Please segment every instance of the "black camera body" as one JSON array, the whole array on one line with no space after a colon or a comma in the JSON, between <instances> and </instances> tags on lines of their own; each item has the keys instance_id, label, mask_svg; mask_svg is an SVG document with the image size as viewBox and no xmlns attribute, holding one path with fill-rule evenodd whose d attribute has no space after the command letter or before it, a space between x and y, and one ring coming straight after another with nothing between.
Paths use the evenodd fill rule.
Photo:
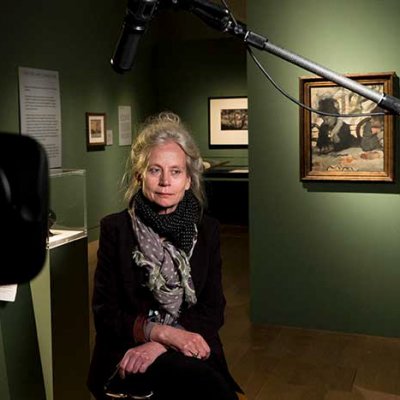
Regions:
<instances>
[{"instance_id":1,"label":"black camera body","mask_svg":"<svg viewBox=\"0 0 400 400\"><path fill-rule=\"evenodd\" d=\"M48 165L47 157L44 149L37 141L28 136L16 134L0 133L0 285L27 282L37 275L42 268L45 261L48 230L48 218L49 188Z\"/></svg>"}]
</instances>

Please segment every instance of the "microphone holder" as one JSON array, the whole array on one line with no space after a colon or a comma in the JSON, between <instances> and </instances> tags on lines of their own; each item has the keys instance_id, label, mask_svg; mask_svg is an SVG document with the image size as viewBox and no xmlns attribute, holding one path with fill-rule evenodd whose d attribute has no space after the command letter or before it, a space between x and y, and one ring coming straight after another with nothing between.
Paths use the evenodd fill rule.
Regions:
<instances>
[{"instance_id":1,"label":"microphone holder","mask_svg":"<svg viewBox=\"0 0 400 400\"><path fill-rule=\"evenodd\" d=\"M382 108L388 111L392 114L400 115L400 99L390 95L373 90L355 81L337 73L323 66L290 51L273 44L266 38L261 35L247 29L247 25L233 19L230 12L227 8L221 6L205 0L171 0L173 6L177 6L191 12L200 18L207 24L213 28L223 32L226 32L241 39L248 45L268 52L280 58L338 84L374 102Z\"/></svg>"}]
</instances>

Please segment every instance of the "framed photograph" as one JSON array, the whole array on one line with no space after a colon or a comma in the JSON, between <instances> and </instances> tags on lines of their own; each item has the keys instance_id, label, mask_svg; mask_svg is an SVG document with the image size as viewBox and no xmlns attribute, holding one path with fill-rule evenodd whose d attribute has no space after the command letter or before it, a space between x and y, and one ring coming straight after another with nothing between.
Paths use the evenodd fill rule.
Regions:
<instances>
[{"instance_id":1,"label":"framed photograph","mask_svg":"<svg viewBox=\"0 0 400 400\"><path fill-rule=\"evenodd\" d=\"M334 117L320 115L301 108L300 113L300 157L301 181L371 181L394 182L394 117L389 115L373 116ZM300 77L300 94L301 102L320 111L337 114L363 114L385 112L370 100L336 84L319 77ZM351 74L346 76L376 91L393 95L396 76L394 72L385 73Z\"/></svg>"},{"instance_id":2,"label":"framed photograph","mask_svg":"<svg viewBox=\"0 0 400 400\"><path fill-rule=\"evenodd\" d=\"M209 148L246 148L248 145L248 102L247 97L233 97L213 98L209 97Z\"/></svg>"},{"instance_id":3,"label":"framed photograph","mask_svg":"<svg viewBox=\"0 0 400 400\"><path fill-rule=\"evenodd\" d=\"M106 146L106 113L90 113L86 113L87 135L87 147Z\"/></svg>"}]
</instances>

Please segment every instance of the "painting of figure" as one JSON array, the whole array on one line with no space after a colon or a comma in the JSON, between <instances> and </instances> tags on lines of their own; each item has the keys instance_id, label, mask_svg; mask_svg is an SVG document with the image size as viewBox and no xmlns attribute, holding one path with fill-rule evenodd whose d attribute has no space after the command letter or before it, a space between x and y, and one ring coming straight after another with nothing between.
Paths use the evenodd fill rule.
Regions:
<instances>
[{"instance_id":1,"label":"painting of figure","mask_svg":"<svg viewBox=\"0 0 400 400\"><path fill-rule=\"evenodd\" d=\"M303 78L301 96L303 101L316 111L303 110L301 115L302 171L302 179L309 180L393 180L393 141L394 119L375 103L354 92L322 79L314 78L310 80ZM389 93L392 89L393 73L374 76L358 77L368 88L380 93Z\"/></svg>"}]
</instances>

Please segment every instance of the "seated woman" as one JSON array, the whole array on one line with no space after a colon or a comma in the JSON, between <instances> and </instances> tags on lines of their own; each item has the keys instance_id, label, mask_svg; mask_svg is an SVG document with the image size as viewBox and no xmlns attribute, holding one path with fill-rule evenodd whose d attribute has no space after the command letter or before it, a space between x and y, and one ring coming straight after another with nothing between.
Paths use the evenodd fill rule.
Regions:
<instances>
[{"instance_id":1,"label":"seated woman","mask_svg":"<svg viewBox=\"0 0 400 400\"><path fill-rule=\"evenodd\" d=\"M154 393L154 399L167 400L171 399L234 400L242 391L229 373L218 331L224 323L225 298L222 291L219 228L217 221L203 213L204 201L201 176L203 165L197 146L177 116L171 113L162 113L145 124L132 146L126 196L129 201L129 209L106 217L102 220L93 298L93 309L97 336L87 384L97 400L105 400L104 385L117 366L116 377L130 389L147 384Z\"/></svg>"}]
</instances>

